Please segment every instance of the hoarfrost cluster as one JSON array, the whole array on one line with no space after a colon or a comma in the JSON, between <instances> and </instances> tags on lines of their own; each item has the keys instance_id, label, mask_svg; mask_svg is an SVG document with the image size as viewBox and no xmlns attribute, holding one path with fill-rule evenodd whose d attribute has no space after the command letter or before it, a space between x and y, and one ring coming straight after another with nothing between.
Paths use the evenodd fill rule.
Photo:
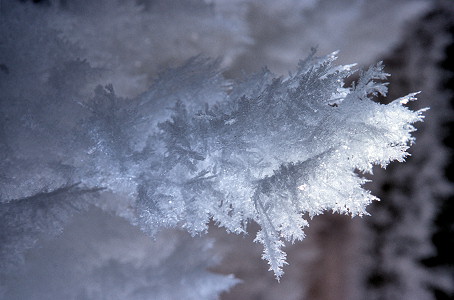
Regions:
<instances>
[{"instance_id":1,"label":"hoarfrost cluster","mask_svg":"<svg viewBox=\"0 0 454 300\"><path fill-rule=\"evenodd\" d=\"M66 227L71 234L73 220L97 227L96 216L86 221L81 213L98 209L121 218L111 230L119 232L110 237L94 231L91 238L99 241L99 249L86 249L79 243L70 251L71 240L64 240L54 259L70 270L75 289L61 294L59 289L52 297L121 298L142 299L148 295L169 299L181 298L183 294L190 299L213 299L238 282L233 276L216 274L204 270L218 263L217 257L210 259L212 241L197 236L208 231L212 223L230 233L247 234L251 222L260 225L255 241L263 245L263 256L277 279L281 278L286 261L285 244L305 239L305 230L314 216L331 212L356 216L367 215L366 207L377 198L364 188L366 173L371 173L375 164L385 168L391 161L404 161L413 142L413 124L422 120L425 109L412 110L406 105L415 99L416 92L382 105L376 99L387 94L387 75L381 62L360 72L368 58L361 57L361 66L336 64L337 52L319 58L314 51L295 66L290 67L285 59L293 60L295 52L279 58L280 48L263 46L257 55L276 65L294 68L285 77L267 69L232 79L224 74L237 74L234 67L252 55L246 51L260 46L260 31L246 22L253 6L257 15L271 17L270 8L255 1L142 1L138 4L104 1L53 2L46 8L20 3L2 3L0 26L0 238L0 297L28 297L27 291L11 288L19 277L19 286L28 286L28 276L17 275L28 251L38 245L45 250ZM106 251L117 239L140 245L132 256ZM324 1L302 1L295 8L305 16L327 5ZM88 278L61 253L71 253L92 273ZM294 15L276 22L282 29L300 26L300 19ZM411 4L403 1L401 5L410 7L411 16L420 14L428 4L418 0ZM127 232L125 219L159 242L144 241L138 232ZM42 274L44 257L27 266L29 274ZM278 14L289 16L295 1L284 1ZM118 291L112 282L130 276L125 291ZM174 229L185 229L195 238L190 239ZM357 2L352 10L369 10ZM320 48L331 47L329 38ZM164 289L173 283L179 290ZM346 17L343 27L352 26ZM43 299L50 295L43 288ZM99 264L90 259L99 256Z\"/></svg>"}]
</instances>

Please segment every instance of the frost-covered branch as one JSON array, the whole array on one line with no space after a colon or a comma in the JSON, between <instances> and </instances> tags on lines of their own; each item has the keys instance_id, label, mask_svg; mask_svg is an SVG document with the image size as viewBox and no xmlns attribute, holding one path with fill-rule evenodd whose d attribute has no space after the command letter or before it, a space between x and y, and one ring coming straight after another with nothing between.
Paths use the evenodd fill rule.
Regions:
<instances>
[{"instance_id":1,"label":"frost-covered branch","mask_svg":"<svg viewBox=\"0 0 454 300\"><path fill-rule=\"evenodd\" d=\"M386 84L375 81L387 77L380 64L364 73L356 86L348 89L344 87L343 80L352 73L350 66L342 67L333 66L334 54L321 60L312 57L301 63L297 72L287 78L274 78L264 84L261 94L232 98L227 95L224 102L193 114L180 101L175 105L171 119L159 125L161 131L157 134L155 144L162 143L163 152L157 151L160 163L141 185L148 187L148 192L140 197L140 218L143 229L153 232L159 227L162 216L173 216L163 221L166 226L181 226L196 234L205 230L210 219L232 232L244 232L249 221L256 221L262 228L256 240L265 245L264 257L268 260L277 277L281 276L281 268L285 261L285 255L281 250L283 240L292 241L304 238L303 228L308 224L303 215L313 216L329 210L354 216L366 214L365 208L375 197L361 187L365 180L354 171L370 172L375 164L385 166L392 160L403 160L412 141L411 132L415 129L410 124L422 120L421 111L413 112L402 105L414 98L414 93L383 106L369 98L377 93L386 94Z\"/></svg>"},{"instance_id":2,"label":"frost-covered branch","mask_svg":"<svg viewBox=\"0 0 454 300\"><path fill-rule=\"evenodd\" d=\"M36 195L53 198L42 191L68 192L74 201L84 201L88 191L96 191L89 203L102 207L105 203L94 195L108 193L116 196L123 205L107 204L109 208L153 236L163 228L183 228L195 235L206 231L211 220L229 232L245 233L249 222L257 222L261 227L256 240L264 245L264 256L279 279L286 258L282 248L286 241L302 240L310 217L330 211L356 216L366 214L366 206L376 198L361 187L367 181L360 176L360 172L371 172L373 165L385 166L392 160L403 161L412 142L413 123L422 120L422 111L411 111L403 105L414 98L412 94L384 105L373 102L372 97L377 94L386 94L385 74L381 63L367 70L353 87L346 87L343 81L353 73L353 65L335 66L336 53L320 58L313 54L299 64L296 72L286 77L279 77L266 70L237 82L224 79L216 62L197 57L180 67L169 70L158 78L150 90L132 99L120 97L115 93L115 85L98 86L90 97L87 91L94 81L98 70L68 53L74 53L71 46L38 26L35 33L29 33L22 23L7 15L16 30L31 38L37 48L50 39L59 53L58 61L43 66L12 36L5 34L5 42L1 46L5 61L18 63L4 67L12 72L0 72L1 104L1 125L0 198L3 211L19 199L37 199ZM24 56L38 75L24 71L28 68L20 63ZM42 214L35 219L52 224L52 215ZM13 245L1 245L16 249L15 239L8 238L16 231L4 233ZM57 215L66 215L67 206L57 206ZM16 228L27 228L31 223L21 219ZM38 54L52 62L51 51ZM39 201L30 201L30 208L39 205Z\"/></svg>"},{"instance_id":3,"label":"frost-covered branch","mask_svg":"<svg viewBox=\"0 0 454 300\"><path fill-rule=\"evenodd\" d=\"M352 73L351 66L339 67L333 65L334 54L322 59L311 57L301 63L297 72L287 78L262 79L274 77L266 71L255 80L249 79L247 84L258 89L259 93L247 96L234 85L230 94L224 92L222 102L197 109L196 102L209 102L211 93L200 93L196 78L184 94L149 92L135 99L123 99L116 96L112 87L98 88L93 99L83 104L84 115L79 122L82 126L70 128L57 138L68 141L76 134L78 139L74 140L85 152L75 154L81 159L76 162L72 156L60 158L86 189L101 188L135 198L137 221L144 230L152 234L165 227L182 227L194 234L206 231L210 219L231 232L244 233L248 223L255 220L262 228L256 240L265 246L264 258L268 260L277 277L282 274L281 268L285 261L285 255L282 251L283 241L301 240L304 236L303 229L308 224L303 215L313 216L329 210L354 216L366 214L365 208L375 197L361 187L365 180L354 171L369 172L374 164L385 166L392 160L402 161L411 142L412 123L422 120L421 111L413 112L402 105L415 98L412 94L385 105L377 104L369 98L377 93L386 94L385 84L374 81L386 77L380 64L364 73L354 88L345 88L343 80ZM157 124L152 117L167 109L153 103L174 103L166 121ZM204 62L193 64L195 75ZM212 80L213 90L217 94L218 80ZM177 81L173 85L178 86L177 76L169 79ZM24 131L35 129L25 126ZM200 97L193 102L192 97Z\"/></svg>"}]
</instances>

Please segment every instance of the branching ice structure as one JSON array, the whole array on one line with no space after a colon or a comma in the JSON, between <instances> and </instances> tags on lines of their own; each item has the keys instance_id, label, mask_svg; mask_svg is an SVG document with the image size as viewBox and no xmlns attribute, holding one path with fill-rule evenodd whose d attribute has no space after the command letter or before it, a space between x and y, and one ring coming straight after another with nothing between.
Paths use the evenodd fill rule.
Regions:
<instances>
[{"instance_id":1,"label":"branching ice structure","mask_svg":"<svg viewBox=\"0 0 454 300\"><path fill-rule=\"evenodd\" d=\"M346 88L343 80L353 74L353 65L335 66L336 53L318 59L313 54L299 64L297 72L285 78L277 78L267 70L245 79L243 83L233 83L222 78L215 62L198 58L163 75L149 91L133 99L116 97L113 86L98 87L92 99L62 97L50 88L36 99L23 99L7 93L2 100L3 155L7 158L2 162L2 203L8 205L37 193L42 197L53 190L74 192L80 190L86 199L87 192L94 191L91 203L97 204L96 195L106 192L116 194L128 204L129 213L116 211L153 236L162 228L181 227L195 235L207 231L210 220L234 233L246 233L248 222L255 221L262 227L255 240L264 245L264 256L278 279L281 275L286 256L282 249L285 240L293 242L304 238L303 228L308 225L307 218L329 211L356 216L366 214L365 208L375 197L361 187L365 180L357 172L371 172L373 164L385 166L392 160L403 161L412 142L413 123L422 120L422 111L411 111L403 105L414 98L414 93L383 106L370 99L377 94L386 95L386 84L378 81L387 78L380 63L362 74L357 84ZM27 178L27 189L14 183L22 177ZM49 76L48 85L55 87L55 77ZM20 169L20 165L27 166L24 172Z\"/></svg>"},{"instance_id":2,"label":"branching ice structure","mask_svg":"<svg viewBox=\"0 0 454 300\"><path fill-rule=\"evenodd\" d=\"M263 258L267 260L278 278L283 274L281 268L285 262L285 254L282 250L284 240L293 242L304 238L303 228L308 224L305 215L311 217L329 210L354 216L366 214L365 208L375 197L361 187L365 180L355 172L371 172L373 164L385 166L392 160L404 161L407 149L413 140L410 134L414 129L411 124L422 119L421 111L413 112L402 105L414 99L414 93L383 106L369 99L373 95L386 93L386 85L375 81L385 79L381 63L362 74L357 86L345 89L343 79L352 74L351 66L334 67L335 53L322 59L311 57L300 63L298 71L287 78L276 78L258 82L249 82L249 88L255 88L255 93L233 91L230 95L246 94L250 95L232 98L228 94L222 103L197 111L187 107L180 100L174 105L171 119L159 124L159 131L154 139L155 150L153 167L142 175L138 188L139 223L145 231L154 233L158 228L180 226L195 234L205 231L210 218L230 232L245 233L247 223L253 220L262 227L255 240L265 245ZM260 78L273 78L272 74L265 70Z\"/></svg>"}]
</instances>

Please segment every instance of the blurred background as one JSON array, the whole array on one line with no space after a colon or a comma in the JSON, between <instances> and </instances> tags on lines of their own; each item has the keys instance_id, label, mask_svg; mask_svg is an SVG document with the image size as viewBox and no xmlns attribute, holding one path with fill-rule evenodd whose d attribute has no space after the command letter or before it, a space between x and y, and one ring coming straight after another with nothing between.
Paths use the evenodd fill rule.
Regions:
<instances>
[{"instance_id":1,"label":"blurred background","mask_svg":"<svg viewBox=\"0 0 454 300\"><path fill-rule=\"evenodd\" d=\"M385 103L412 92L421 91L416 102L410 105L415 109L430 107L423 123L417 124L416 143L410 150L411 155L405 163L393 163L385 170L377 168L366 187L382 200L369 207L370 216L355 218L327 213L311 220L305 241L286 246L289 265L284 268L285 275L278 283L261 257L262 247L252 242L258 228L251 224L248 236L236 236L212 225L206 237L189 238L186 233L172 231L162 232L154 242L125 220L129 217L120 213L122 207L112 207L111 199L76 214L62 227L59 234L40 233L17 267L1 276L4 299L142 299L194 299L184 292L214 286L222 279L203 275L196 281L193 271L175 276L175 270L199 268L218 274L233 274L240 282L228 276L223 287L210 294L196 294L202 299L251 299L301 299L322 300L387 299L391 300L454 299L454 209L453 190L454 170L452 153L453 145L453 61L454 1L398 0L299 0L144 0L128 1L104 0L16 1L13 6L0 2L0 20L7 15L32 36L37 36L40 26L48 28L73 48L75 55L97 71L86 90L88 95L97 84L112 83L117 94L126 97L134 97L146 91L163 70L180 65L196 55L218 59L226 78L236 81L266 66L276 74L283 75L295 70L299 60L305 58L314 47L320 56L339 50L338 64L357 63L360 70L383 60L386 72L391 74L388 97L377 100ZM0 60L0 71L7 74L9 62ZM38 48L31 51L30 57L44 57ZM203 253L203 259L189 253ZM5 9L14 8L17 15ZM11 21L0 26L13 26Z\"/></svg>"}]
</instances>

